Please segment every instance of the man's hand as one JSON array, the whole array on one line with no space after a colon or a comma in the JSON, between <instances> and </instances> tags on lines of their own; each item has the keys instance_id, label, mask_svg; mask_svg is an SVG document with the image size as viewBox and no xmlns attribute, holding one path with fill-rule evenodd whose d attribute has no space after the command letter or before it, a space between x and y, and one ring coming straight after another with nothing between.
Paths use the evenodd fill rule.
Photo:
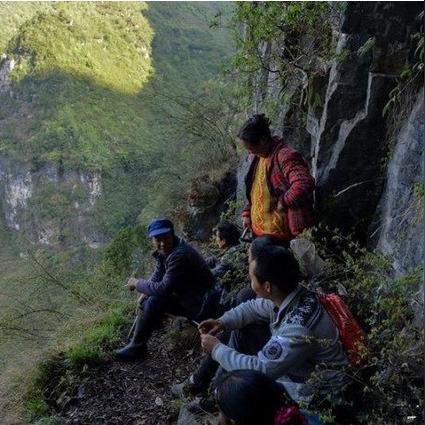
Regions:
<instances>
[{"instance_id":1,"label":"man's hand","mask_svg":"<svg viewBox=\"0 0 425 425\"><path fill-rule=\"evenodd\" d=\"M246 228L250 228L251 230L251 218L247 216L243 216L245 217L242 217L242 225L244 229Z\"/></svg>"},{"instance_id":2,"label":"man's hand","mask_svg":"<svg viewBox=\"0 0 425 425\"><path fill-rule=\"evenodd\" d=\"M210 354L216 345L220 343L220 341L216 337L209 334L201 334L201 346L204 351L209 354Z\"/></svg>"},{"instance_id":3,"label":"man's hand","mask_svg":"<svg viewBox=\"0 0 425 425\"><path fill-rule=\"evenodd\" d=\"M221 322L219 320L213 319L208 319L203 321L199 324L198 329L202 336L204 334L214 335L218 333L219 331L223 330L223 326Z\"/></svg>"},{"instance_id":4,"label":"man's hand","mask_svg":"<svg viewBox=\"0 0 425 425\"><path fill-rule=\"evenodd\" d=\"M129 278L126 285L125 285L130 291L134 291L136 287L138 281L139 280L133 277L132 277L130 278Z\"/></svg>"}]
</instances>

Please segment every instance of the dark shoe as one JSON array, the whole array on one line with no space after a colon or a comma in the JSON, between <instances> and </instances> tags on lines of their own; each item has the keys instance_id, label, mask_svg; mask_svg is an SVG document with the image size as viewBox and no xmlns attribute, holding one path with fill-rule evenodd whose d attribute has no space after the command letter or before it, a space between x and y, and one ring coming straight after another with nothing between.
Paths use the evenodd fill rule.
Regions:
<instances>
[{"instance_id":1,"label":"dark shoe","mask_svg":"<svg viewBox=\"0 0 425 425\"><path fill-rule=\"evenodd\" d=\"M120 349L114 351L114 355L117 360L122 361L131 361L142 360L147 356L146 348L146 344L137 344L131 343L126 346Z\"/></svg>"},{"instance_id":2,"label":"dark shoe","mask_svg":"<svg viewBox=\"0 0 425 425\"><path fill-rule=\"evenodd\" d=\"M203 392L203 388L200 387L196 385L193 381L192 377L190 377L183 382L179 384L176 384L171 387L171 392L174 396L178 397L182 397L195 396Z\"/></svg>"}]
</instances>

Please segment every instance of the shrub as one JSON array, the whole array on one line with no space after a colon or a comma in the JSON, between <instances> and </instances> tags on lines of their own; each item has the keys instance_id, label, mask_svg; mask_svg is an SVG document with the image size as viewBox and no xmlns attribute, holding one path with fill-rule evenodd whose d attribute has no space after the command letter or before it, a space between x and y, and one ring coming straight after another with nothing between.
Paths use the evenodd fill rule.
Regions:
<instances>
[{"instance_id":1,"label":"shrub","mask_svg":"<svg viewBox=\"0 0 425 425\"><path fill-rule=\"evenodd\" d=\"M325 276L314 283L326 292L337 292L342 295L352 311L362 324L367 334L368 355L365 364L360 367L350 367L347 371L351 381L343 397L338 400L321 400L316 403L315 409L321 413L326 423L351 424L396 424L407 423L407 417L413 423L421 423L423 408L423 330L415 326L413 304L422 280L422 270L418 269L401 276L395 275L390 258L378 252L361 247L349 238L327 232L324 238L318 238L318 232L313 238L328 262L329 267ZM329 242L330 238L333 246L332 251L323 244L324 240ZM344 411L342 419L340 413Z\"/></svg>"},{"instance_id":2,"label":"shrub","mask_svg":"<svg viewBox=\"0 0 425 425\"><path fill-rule=\"evenodd\" d=\"M148 251L149 241L146 230L143 226L137 225L132 227L128 227L120 231L113 239L105 250L104 257L104 264L113 274L120 275L129 273L134 261L134 254L138 248ZM133 273L136 270L132 270Z\"/></svg>"}]
</instances>

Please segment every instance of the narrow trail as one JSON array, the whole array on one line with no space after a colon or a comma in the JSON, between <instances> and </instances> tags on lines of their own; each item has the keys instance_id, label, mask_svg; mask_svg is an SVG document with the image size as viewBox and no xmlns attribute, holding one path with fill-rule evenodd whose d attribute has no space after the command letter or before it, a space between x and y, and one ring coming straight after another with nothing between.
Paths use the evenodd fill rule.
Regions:
<instances>
[{"instance_id":1,"label":"narrow trail","mask_svg":"<svg viewBox=\"0 0 425 425\"><path fill-rule=\"evenodd\" d=\"M68 424L89 425L105 424L116 425L120 424L137 425L164 425L176 423L180 403L172 395L170 389L172 385L185 379L193 370L201 354L198 350L199 344L197 333L193 327L179 331L170 330L170 321L164 328L155 332L148 344L148 356L145 361L126 363L111 361L89 371L87 376L79 386L68 402L57 415Z\"/></svg>"}]
</instances>

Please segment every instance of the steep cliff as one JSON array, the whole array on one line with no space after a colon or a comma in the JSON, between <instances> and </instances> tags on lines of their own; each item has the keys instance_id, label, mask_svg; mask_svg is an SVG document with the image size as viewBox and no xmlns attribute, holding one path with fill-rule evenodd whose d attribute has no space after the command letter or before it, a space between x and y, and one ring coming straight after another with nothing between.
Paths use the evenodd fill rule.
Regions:
<instances>
[{"instance_id":1,"label":"steep cliff","mask_svg":"<svg viewBox=\"0 0 425 425\"><path fill-rule=\"evenodd\" d=\"M413 106L398 135L387 167L385 187L377 211L378 221L374 230L379 236L377 243L377 248L395 258L394 266L397 272L401 273L422 264L424 252L423 239L424 224L423 219L424 198L423 193L423 180L424 176L423 163L424 119L424 93L422 89Z\"/></svg>"},{"instance_id":2,"label":"steep cliff","mask_svg":"<svg viewBox=\"0 0 425 425\"><path fill-rule=\"evenodd\" d=\"M312 170L317 182L317 198L336 225L346 231L353 228L364 233L371 221L381 195L385 178L386 158L390 144L388 138L388 121L383 115L384 108L388 101L390 92L397 84L396 78L408 64L411 45L412 28L420 11L417 5L405 7L395 3L380 4L376 3L349 3L344 13L336 54L344 53L345 59L339 64L336 60L331 64L322 113L317 118L310 107L308 128L312 138ZM368 42L370 47L364 48Z\"/></svg>"},{"instance_id":3,"label":"steep cliff","mask_svg":"<svg viewBox=\"0 0 425 425\"><path fill-rule=\"evenodd\" d=\"M100 173L69 170L65 171L63 167L45 164L38 169L34 169L34 164L10 158L6 156L0 156L0 196L2 200L2 212L8 228L20 232L33 241L42 245L54 245L66 241L70 244L77 244L82 242L94 247L103 241L102 235L94 229L92 211L98 197L102 195Z\"/></svg>"}]
</instances>

